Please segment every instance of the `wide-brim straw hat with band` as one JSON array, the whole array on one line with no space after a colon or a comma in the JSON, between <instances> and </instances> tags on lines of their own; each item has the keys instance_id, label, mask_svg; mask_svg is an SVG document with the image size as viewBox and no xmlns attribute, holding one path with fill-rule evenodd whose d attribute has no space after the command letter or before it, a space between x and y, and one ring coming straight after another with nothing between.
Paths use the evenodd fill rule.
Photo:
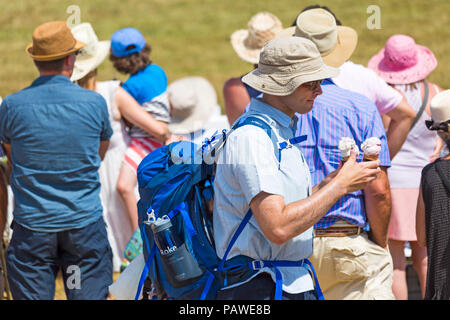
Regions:
<instances>
[{"instance_id":1,"label":"wide-brim straw hat with band","mask_svg":"<svg viewBox=\"0 0 450 320\"><path fill-rule=\"evenodd\" d=\"M437 67L437 61L434 55L427 47L416 44L413 38L406 35L398 34L390 37L387 41L385 47L376 54L369 60L368 67L373 70L388 83L393 84L407 84L416 82L424 79Z\"/></svg>"},{"instance_id":2,"label":"wide-brim straw hat with band","mask_svg":"<svg viewBox=\"0 0 450 320\"><path fill-rule=\"evenodd\" d=\"M268 12L260 12L252 17L248 24L248 29L243 29L235 31L231 36L231 43L233 48L239 57L245 61L253 64L257 64L259 60L259 52L266 42L274 38L279 31L283 30L281 21L274 15Z\"/></svg>"},{"instance_id":3,"label":"wide-brim straw hat with band","mask_svg":"<svg viewBox=\"0 0 450 320\"><path fill-rule=\"evenodd\" d=\"M299 37L286 36L273 39L264 46L261 51L259 61L258 68L249 73L242 78L242 81L252 87L264 93L279 96L285 96L294 92L298 87L304 83L338 76L339 70L329 66L324 63L316 46L311 40L305 38Z\"/></svg>"},{"instance_id":4,"label":"wide-brim straw hat with band","mask_svg":"<svg viewBox=\"0 0 450 320\"><path fill-rule=\"evenodd\" d=\"M99 41L90 23L83 23L73 27L71 30L75 38L80 41L87 43L85 47L81 49L76 59L73 72L71 78L72 81L76 81L82 78L95 69L103 62L110 52L110 40Z\"/></svg>"},{"instance_id":5,"label":"wide-brim straw hat with band","mask_svg":"<svg viewBox=\"0 0 450 320\"><path fill-rule=\"evenodd\" d=\"M340 66L351 57L356 47L358 40L358 36L356 31L349 27L336 25L336 21L332 14L321 8L307 10L301 13L296 20L296 26L282 30L277 36L294 36L307 38L314 42L318 48L324 62L328 65L336 68Z\"/></svg>"},{"instance_id":6,"label":"wide-brim straw hat with band","mask_svg":"<svg viewBox=\"0 0 450 320\"><path fill-rule=\"evenodd\" d=\"M72 34L70 29L65 21L53 21L42 24L35 29L32 36L33 42L26 47L26 51L31 58L38 61L51 61L61 59L79 50L85 46L85 43L76 40Z\"/></svg>"},{"instance_id":7,"label":"wide-brim straw hat with band","mask_svg":"<svg viewBox=\"0 0 450 320\"><path fill-rule=\"evenodd\" d=\"M176 134L187 134L198 130L204 127L207 122L214 113L218 107L217 95L215 90L209 81L204 78L195 76L190 76L174 81L169 85L167 90L169 99L171 106L171 121L169 124L169 130Z\"/></svg>"}]
</instances>

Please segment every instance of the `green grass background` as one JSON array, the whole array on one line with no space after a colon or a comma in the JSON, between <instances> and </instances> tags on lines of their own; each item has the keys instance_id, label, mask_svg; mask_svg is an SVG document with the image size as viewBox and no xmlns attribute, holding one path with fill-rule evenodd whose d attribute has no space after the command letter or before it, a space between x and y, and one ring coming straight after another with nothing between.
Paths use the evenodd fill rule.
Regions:
<instances>
[{"instance_id":1,"label":"green grass background","mask_svg":"<svg viewBox=\"0 0 450 320\"><path fill-rule=\"evenodd\" d=\"M79 5L81 12L81 22L91 22L100 40L109 39L113 32L120 28L132 26L142 31L153 50L151 57L153 61L164 68L171 82L183 76L198 75L206 77L214 86L219 96L219 103L223 106L222 87L227 78L243 74L251 70L252 66L238 58L231 46L229 40L232 32L239 29L245 29L250 18L259 11L268 11L279 17L285 27L289 27L303 7L313 4L327 5L345 25L352 27L358 32L359 42L352 58L354 62L366 65L370 57L383 47L388 37L397 33L407 34L414 37L417 43L429 47L434 53L438 61L438 67L429 75L429 80L438 84L445 89L450 87L450 78L448 74L450 63L450 0L325 0L321 1L275 0L74 0L0 0L0 96L4 97L29 85L38 74L32 61L25 52L26 45L31 42L31 36L35 27L44 22L52 20L67 20L70 16L66 9L71 5ZM381 11L381 29L369 30L367 26L367 19L371 16L367 11L368 5L378 5ZM125 80L126 76L114 72L111 63L107 60L99 67L99 80L106 80L114 78ZM60 278L57 282L55 299L66 299Z\"/></svg>"},{"instance_id":2,"label":"green grass background","mask_svg":"<svg viewBox=\"0 0 450 320\"><path fill-rule=\"evenodd\" d=\"M261 11L268 11L278 16L285 27L289 27L303 7L319 3L331 8L344 25L351 26L358 32L359 42L352 58L354 62L366 65L370 57L383 46L388 37L396 33L401 33L413 36L417 43L429 47L438 59L438 67L431 73L429 80L436 82L443 88L450 88L450 78L447 74L450 63L450 0L444 0L368 0L299 1L295 0L79 0L47 0L43 1L27 0L0 0L1 5L0 22L0 96L5 96L26 86L37 76L37 72L31 60L24 51L27 44L31 42L31 35L34 28L41 23L52 20L67 20L71 15L65 11L71 5L78 5L81 10L81 22L91 22L100 40L109 39L113 32L120 28L132 26L141 30L152 47L152 60L166 70L170 82L184 76L197 75L206 77L214 86L218 94L220 104L223 105L222 88L224 82L230 77L240 75L250 71L251 65L239 59L231 47L229 39L232 32L246 27L251 16ZM369 30L366 23L370 15L367 11L368 5L379 5L381 15L381 29ZM117 78L125 80L125 76L114 72L110 62L106 59L99 69L99 80Z\"/></svg>"}]
</instances>

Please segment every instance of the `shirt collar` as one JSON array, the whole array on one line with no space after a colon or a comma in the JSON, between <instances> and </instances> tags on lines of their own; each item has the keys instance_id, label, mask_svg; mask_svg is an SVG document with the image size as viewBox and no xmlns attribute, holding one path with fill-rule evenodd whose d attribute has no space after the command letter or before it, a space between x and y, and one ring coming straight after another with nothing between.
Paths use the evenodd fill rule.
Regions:
<instances>
[{"instance_id":1,"label":"shirt collar","mask_svg":"<svg viewBox=\"0 0 450 320\"><path fill-rule=\"evenodd\" d=\"M49 75L45 76L41 76L34 80L31 86L35 86L43 84L47 84L64 83L72 83L69 78L69 77L62 75Z\"/></svg>"},{"instance_id":2,"label":"shirt collar","mask_svg":"<svg viewBox=\"0 0 450 320\"><path fill-rule=\"evenodd\" d=\"M333 82L332 78L327 78L322 81L322 85L330 85L328 84L336 85L334 81Z\"/></svg>"},{"instance_id":3,"label":"shirt collar","mask_svg":"<svg viewBox=\"0 0 450 320\"><path fill-rule=\"evenodd\" d=\"M262 113L266 115L284 127L290 127L295 126L297 117L295 116L292 118L287 115L281 111L263 102L258 98L252 98L249 108L249 111L253 112Z\"/></svg>"}]
</instances>

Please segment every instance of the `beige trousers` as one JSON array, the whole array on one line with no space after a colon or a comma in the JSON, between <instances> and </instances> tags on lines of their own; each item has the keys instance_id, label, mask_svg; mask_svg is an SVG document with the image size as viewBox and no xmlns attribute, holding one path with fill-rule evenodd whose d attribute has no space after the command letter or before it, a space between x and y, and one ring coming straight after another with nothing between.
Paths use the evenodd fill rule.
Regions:
<instances>
[{"instance_id":1,"label":"beige trousers","mask_svg":"<svg viewBox=\"0 0 450 320\"><path fill-rule=\"evenodd\" d=\"M392 259L389 251L382 248L368 239L366 232L358 235L342 237L315 237L313 254L310 260L314 267L323 293L326 300L391 300L395 299L392 291L393 269Z\"/></svg>"}]
</instances>

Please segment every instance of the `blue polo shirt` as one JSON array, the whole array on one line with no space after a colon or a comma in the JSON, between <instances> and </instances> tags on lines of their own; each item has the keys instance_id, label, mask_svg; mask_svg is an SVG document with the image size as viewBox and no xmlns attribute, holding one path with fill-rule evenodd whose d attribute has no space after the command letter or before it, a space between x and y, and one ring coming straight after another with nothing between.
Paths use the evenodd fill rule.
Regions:
<instances>
[{"instance_id":1,"label":"blue polo shirt","mask_svg":"<svg viewBox=\"0 0 450 320\"><path fill-rule=\"evenodd\" d=\"M109 140L112 134L106 103L102 96L94 91L83 89L71 82L68 77L57 75L39 77L28 87L5 98L0 107L0 139L11 146L12 166L11 187L14 194L14 221L27 228L35 231L54 232L83 227L98 220L102 215L102 207L99 196L100 188L98 170L101 161L98 152L101 140Z\"/></svg>"},{"instance_id":2,"label":"blue polo shirt","mask_svg":"<svg viewBox=\"0 0 450 320\"><path fill-rule=\"evenodd\" d=\"M315 99L312 111L299 115L297 135L307 135L308 139L299 145L305 157L311 172L313 186L317 185L329 174L337 169L342 159L338 147L339 142L342 137L349 137L354 139L358 147L368 138L375 136L381 139L380 166L390 167L390 158L385 131L380 115L374 103L366 97L358 93L343 89L335 85L331 79L323 80L322 87L323 93ZM367 221L364 202L363 192L360 190L343 196L315 226L317 228L326 228L340 220L344 220L352 224L365 228ZM357 160L361 161L363 156L361 151Z\"/></svg>"}]
</instances>

